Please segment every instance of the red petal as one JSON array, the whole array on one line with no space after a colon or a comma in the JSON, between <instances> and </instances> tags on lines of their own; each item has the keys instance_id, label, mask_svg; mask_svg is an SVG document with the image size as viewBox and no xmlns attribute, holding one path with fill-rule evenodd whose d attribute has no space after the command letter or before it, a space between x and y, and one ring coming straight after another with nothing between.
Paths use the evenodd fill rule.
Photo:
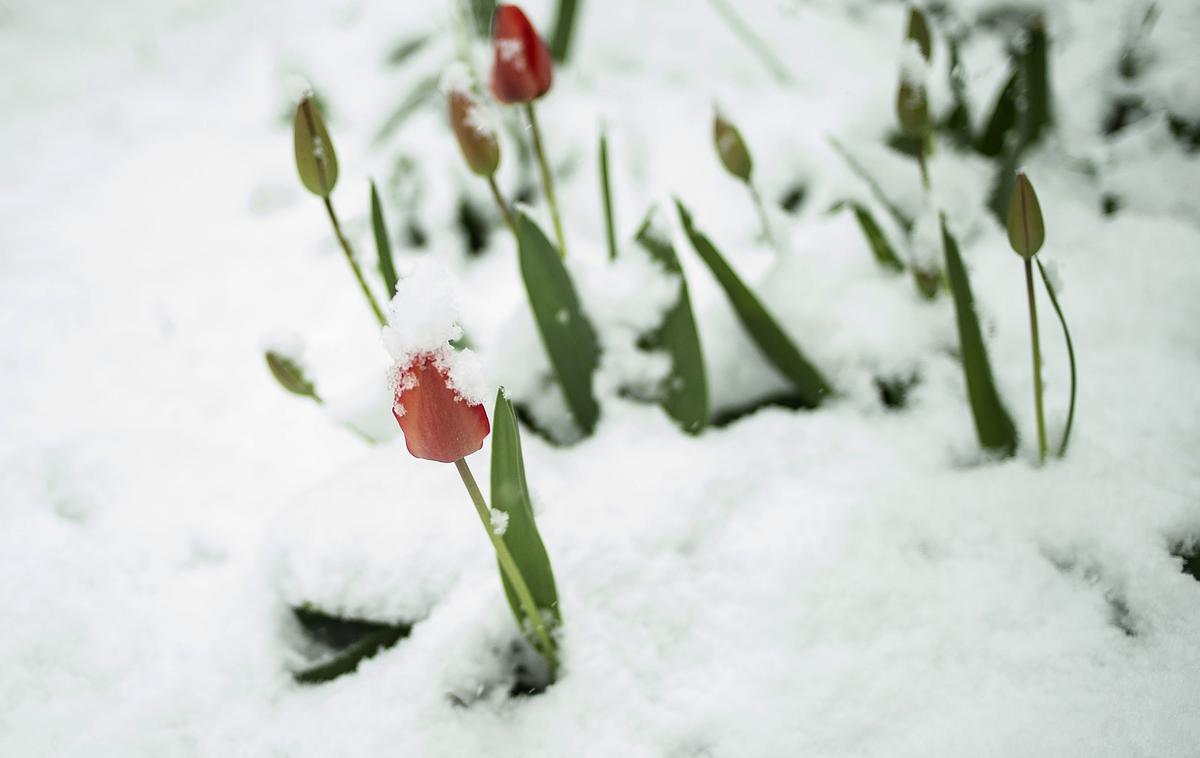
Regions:
<instances>
[{"instance_id":1,"label":"red petal","mask_svg":"<svg viewBox=\"0 0 1200 758\"><path fill-rule=\"evenodd\" d=\"M494 42L495 56L491 83L494 96L502 103L526 103L538 98L549 90L552 80L552 66L549 51L522 11L516 5L499 5L496 10L494 26Z\"/></svg>"},{"instance_id":2,"label":"red petal","mask_svg":"<svg viewBox=\"0 0 1200 758\"><path fill-rule=\"evenodd\" d=\"M449 387L444 369L437 367L431 357L423 357L402 372L395 399L396 405L403 408L402 414L394 407L393 412L404 434L409 452L415 457L442 462L453 462L479 450L490 429L484 405L467 403L453 388Z\"/></svg>"}]
</instances>

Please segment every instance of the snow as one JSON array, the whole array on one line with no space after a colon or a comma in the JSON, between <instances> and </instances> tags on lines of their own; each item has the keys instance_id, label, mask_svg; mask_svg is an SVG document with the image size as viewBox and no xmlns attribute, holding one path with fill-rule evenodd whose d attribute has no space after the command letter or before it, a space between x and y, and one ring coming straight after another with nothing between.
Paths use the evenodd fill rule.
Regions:
<instances>
[{"instance_id":1,"label":"snow","mask_svg":"<svg viewBox=\"0 0 1200 758\"><path fill-rule=\"evenodd\" d=\"M797 82L780 86L706 5L674 0L583 5L575 59L536 106L558 187L578 295L605 351L594 388L603 408L596 434L573 445L552 444L522 425L526 475L562 602L561 678L541 695L509 697L523 645L506 602L490 543L453 469L408 456L390 413L393 363L425 351L478 366L453 370L488 407L498 384L558 439L571 439L571 423L525 304L511 234L496 224L480 254L467 253L456 220L461 197L493 214L488 188L465 170L439 98L377 144L377 129L416 81L442 71L455 50L448 9L427 2L46 4L23 1L0 10L0 87L6 96L0 194L0 523L0 755L11 756L582 756L1194 756L1200 740L1200 588L1171 550L1200 541L1199 352L1200 159L1171 135L1171 117L1196 118L1196 3L1160 0L1161 16L1142 36L1144 75L1123 81L1115 65L1145 2L1046 2L1058 133L1023 158L1048 226L1041 258L1071 274L1059 298L1071 326L1081 376L1070 454L1037 467L1022 266L985 206L991 163L936 141L927 201L914 163L879 144L895 124L896 49L907 15L899 3L742 3L737 9L786 61ZM816 412L771 407L691 438L654 406L631 399L665 372L664 356L639 350L636 336L659 321L680 286L629 239L652 204L660 208L654 227L678 252L698 322L714 410L729 410L787 387L747 337L678 227L675 194L838 393ZM865 202L893 241L899 232L827 141L835 136L908 213L942 209L960 241L1000 391L1023 436L1018 457L991 463L979 451L969 419L950 298L922 301L908 277L879 269L851 213L826 213L841 198ZM332 236L320 202L300 188L291 160L290 109L300 80L324 99L342 174L332 200L377 293L366 178L378 183L403 275L383 339ZM304 603L347 616L414 624L411 635L344 678L305 688L290 679L303 639L287 608ZM711 142L712 101L726 103L755 158L756 180L768 205L801 182L807 198L796 212L769 211L784 253L770 247L745 189L722 170ZM963 44L963 75L977 122L1008 72L999 33L976 31ZM1049 300L1039 295L1049 438L1056 442L1066 419L1067 357ZM326 406L282 392L262 363L262 349L299 349ZM620 256L608 262L594 161L598 117L607 124ZM500 187L508 194L538 177L515 157L524 119L502 110ZM1149 112L1112 136L1100 130L1112 97L1134 93ZM405 69L382 64L397 38L421 32L435 37ZM882 407L875 379L920 376L902 410ZM943 39L928 73L931 114L946 110ZM956 0L950 10L968 23L998 7L995 0ZM490 441L471 464L486 495ZM548 28L553 2L526 7L538 28ZM409 221L426 233L424 249L403 242ZM450 351L460 324L472 351ZM1100 212L1104 195L1120 198L1115 215ZM543 202L531 209L549 231Z\"/></svg>"}]
</instances>

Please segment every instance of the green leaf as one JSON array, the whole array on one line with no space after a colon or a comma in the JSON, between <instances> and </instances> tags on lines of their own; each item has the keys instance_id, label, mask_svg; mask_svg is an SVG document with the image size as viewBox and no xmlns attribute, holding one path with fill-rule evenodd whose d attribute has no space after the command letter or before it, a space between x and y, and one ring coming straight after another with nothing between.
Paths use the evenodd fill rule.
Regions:
<instances>
[{"instance_id":1,"label":"green leaf","mask_svg":"<svg viewBox=\"0 0 1200 758\"><path fill-rule=\"evenodd\" d=\"M877 262L882 267L898 272L904 271L905 267L869 210L859 203L851 201L847 201L838 204L835 208L846 206L852 209L863 233L872 251Z\"/></svg>"},{"instance_id":2,"label":"green leaf","mask_svg":"<svg viewBox=\"0 0 1200 758\"><path fill-rule=\"evenodd\" d=\"M541 338L569 409L579 429L586 435L593 432L599 413L599 407L592 393L592 376L599 362L599 349L592 328L583 313L570 277L557 251L537 225L525 212L519 210L517 214L518 256L523 281Z\"/></svg>"},{"instance_id":3,"label":"green leaf","mask_svg":"<svg viewBox=\"0 0 1200 758\"><path fill-rule=\"evenodd\" d=\"M1070 369L1070 392L1069 409L1062 440L1057 454L1060 458L1066 455L1075 413L1077 378L1075 355L1072 341L1064 314L1062 310L1055 291L1040 260L1035 259L1042 280L1061 325L1068 353Z\"/></svg>"},{"instance_id":4,"label":"green leaf","mask_svg":"<svg viewBox=\"0 0 1200 758\"><path fill-rule=\"evenodd\" d=\"M1021 145L1023 149L1035 144L1052 124L1053 118L1048 69L1048 40L1043 18L1035 14L1025 28L1025 44L1019 59L1023 88L1023 97L1020 102L1024 105L1021 122Z\"/></svg>"},{"instance_id":5,"label":"green leaf","mask_svg":"<svg viewBox=\"0 0 1200 758\"><path fill-rule=\"evenodd\" d=\"M946 265L946 272L954 302L959 336L961 358L967 391L978 439L983 448L1010 456L1015 452L1017 440L1015 427L998 394L976 313L968 276L955 239L949 232L943 215L940 219Z\"/></svg>"},{"instance_id":6,"label":"green leaf","mask_svg":"<svg viewBox=\"0 0 1200 758\"><path fill-rule=\"evenodd\" d=\"M975 144L976 151L988 157L998 157L1004 149L1009 134L1017 125L1017 116L1018 70L1014 69L998 96L991 115L984 130Z\"/></svg>"},{"instance_id":7,"label":"green leaf","mask_svg":"<svg viewBox=\"0 0 1200 758\"><path fill-rule=\"evenodd\" d=\"M608 151L606 134L602 127L599 139L599 167L601 182L602 199L606 233L610 260L615 260L617 256L617 249L615 235L615 225L612 204L611 187L608 160Z\"/></svg>"},{"instance_id":8,"label":"green leaf","mask_svg":"<svg viewBox=\"0 0 1200 758\"><path fill-rule=\"evenodd\" d=\"M476 34L481 38L490 39L492 32L492 20L496 6L496 0L467 0L471 17Z\"/></svg>"},{"instance_id":9,"label":"green leaf","mask_svg":"<svg viewBox=\"0 0 1200 758\"><path fill-rule=\"evenodd\" d=\"M303 185L311 192L322 197L328 197L334 188L338 177L338 166L335 152L322 118L310 95L306 95L297 106L294 119L294 151L297 168Z\"/></svg>"},{"instance_id":10,"label":"green leaf","mask_svg":"<svg viewBox=\"0 0 1200 758\"><path fill-rule=\"evenodd\" d=\"M921 9L915 5L910 8L909 19L905 38L917 42L922 56L927 62L931 59L932 41L925 15Z\"/></svg>"},{"instance_id":11,"label":"green leaf","mask_svg":"<svg viewBox=\"0 0 1200 758\"><path fill-rule=\"evenodd\" d=\"M668 241L658 238L651 226L652 210L639 230L636 239L643 249L668 271L678 276L680 281L680 291L678 300L665 315L662 324L649 338L650 348L665 350L671 357L672 369L665 383L662 406L688 433L697 434L707 425L709 415L707 382L700 341L693 315L686 281L673 246Z\"/></svg>"},{"instance_id":12,"label":"green leaf","mask_svg":"<svg viewBox=\"0 0 1200 758\"><path fill-rule=\"evenodd\" d=\"M497 395L493 415L491 477L491 508L507 515L507 522L501 538L514 560L551 632L562 620L552 567L536 525L526 479L518 426L514 409L501 388ZM538 636L527 633L531 628L515 591L502 568L500 572L506 596L519 627L526 631L530 642L550 661L556 660L556 650L542 650Z\"/></svg>"},{"instance_id":13,"label":"green leaf","mask_svg":"<svg viewBox=\"0 0 1200 758\"><path fill-rule=\"evenodd\" d=\"M390 240L376 186L373 179L370 184L371 211L373 235L376 247L379 267L390 300L395 293L398 279L395 271Z\"/></svg>"},{"instance_id":14,"label":"green leaf","mask_svg":"<svg viewBox=\"0 0 1200 758\"><path fill-rule=\"evenodd\" d=\"M321 403L313 382L307 375L302 365L292 358L271 349L265 352L265 359L269 369L276 381L287 391L297 395L309 397Z\"/></svg>"},{"instance_id":15,"label":"green leaf","mask_svg":"<svg viewBox=\"0 0 1200 758\"><path fill-rule=\"evenodd\" d=\"M575 29L578 15L578 0L559 0L557 13L549 47L553 60L561 63L567 59Z\"/></svg>"},{"instance_id":16,"label":"green leaf","mask_svg":"<svg viewBox=\"0 0 1200 758\"><path fill-rule=\"evenodd\" d=\"M429 40L429 36L424 34L418 34L418 35L406 38L397 43L389 53L386 61L388 65L397 66L401 65L425 47Z\"/></svg>"},{"instance_id":17,"label":"green leaf","mask_svg":"<svg viewBox=\"0 0 1200 758\"><path fill-rule=\"evenodd\" d=\"M323 646L333 648L335 652L323 660L293 673L294 680L301 684L315 684L325 682L356 670L361 662L394 645L410 634L412 623L387 624L359 619L351 619L326 613L311 606L306 605L291 609L295 618L307 635Z\"/></svg>"},{"instance_id":18,"label":"green leaf","mask_svg":"<svg viewBox=\"0 0 1200 758\"><path fill-rule=\"evenodd\" d=\"M868 188L879 203L886 209L906 235L910 234L915 222L902 211L889 199L873 176L862 165L838 140L831 136L827 138L833 148L843 159L851 170L865 182Z\"/></svg>"},{"instance_id":19,"label":"green leaf","mask_svg":"<svg viewBox=\"0 0 1200 758\"><path fill-rule=\"evenodd\" d=\"M1023 172L1017 172L1008 209L1007 226L1008 237L1013 250L1023 257L1028 258L1036 255L1043 245L1045 235L1043 218L1038 200L1032 184Z\"/></svg>"},{"instance_id":20,"label":"green leaf","mask_svg":"<svg viewBox=\"0 0 1200 758\"><path fill-rule=\"evenodd\" d=\"M438 92L439 75L430 75L418 81L409 91L407 95L389 116L373 138L375 144L383 143L397 129L405 123L414 113L431 100Z\"/></svg>"},{"instance_id":21,"label":"green leaf","mask_svg":"<svg viewBox=\"0 0 1200 758\"><path fill-rule=\"evenodd\" d=\"M739 320L766 359L791 381L807 407L815 407L832 391L826 381L805 357L758 299L742 281L707 237L694 228L691 215L680 201L675 201L686 233L693 247L714 275L732 305Z\"/></svg>"}]
</instances>

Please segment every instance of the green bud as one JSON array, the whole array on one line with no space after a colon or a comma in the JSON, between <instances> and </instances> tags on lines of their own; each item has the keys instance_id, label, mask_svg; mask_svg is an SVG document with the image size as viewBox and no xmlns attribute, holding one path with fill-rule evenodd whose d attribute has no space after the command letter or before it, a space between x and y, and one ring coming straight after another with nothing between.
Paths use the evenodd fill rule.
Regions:
<instances>
[{"instance_id":1,"label":"green bud","mask_svg":"<svg viewBox=\"0 0 1200 758\"><path fill-rule=\"evenodd\" d=\"M922 10L916 6L911 6L906 38L917 42L922 56L927 62L931 60L932 46L932 40L926 18Z\"/></svg>"},{"instance_id":2,"label":"green bud","mask_svg":"<svg viewBox=\"0 0 1200 758\"><path fill-rule=\"evenodd\" d=\"M272 350L267 350L265 356L267 364L272 374L279 384L287 391L297 395L306 396L319 401L314 384L306 375L303 367L294 359Z\"/></svg>"},{"instance_id":3,"label":"green bud","mask_svg":"<svg viewBox=\"0 0 1200 758\"><path fill-rule=\"evenodd\" d=\"M1016 253L1027 259L1037 254L1044 242L1044 223L1037 196L1031 183L1023 172L1017 172L1009 207L1007 223L1007 228L1010 244Z\"/></svg>"},{"instance_id":4,"label":"green bud","mask_svg":"<svg viewBox=\"0 0 1200 758\"><path fill-rule=\"evenodd\" d=\"M453 90L449 96L449 114L450 122L466 162L472 172L480 176L487 177L492 176L497 169L500 157L499 147L495 134L486 123L482 123L479 118L479 103L469 94L460 90Z\"/></svg>"},{"instance_id":5,"label":"green bud","mask_svg":"<svg viewBox=\"0 0 1200 758\"><path fill-rule=\"evenodd\" d=\"M336 155L322 119L311 95L306 94L297 106L294 122L294 148L297 167L303 185L311 192L322 197L328 197L336 184L338 173Z\"/></svg>"},{"instance_id":6,"label":"green bud","mask_svg":"<svg viewBox=\"0 0 1200 758\"><path fill-rule=\"evenodd\" d=\"M714 143L722 164L729 173L745 182L749 182L752 169L752 160L748 149L738 129L723 117L719 111L714 114L713 131Z\"/></svg>"},{"instance_id":7,"label":"green bud","mask_svg":"<svg viewBox=\"0 0 1200 758\"><path fill-rule=\"evenodd\" d=\"M902 80L898 88L896 104L897 117L903 132L910 137L923 138L929 129L929 121L927 101L924 86L907 81Z\"/></svg>"}]
</instances>

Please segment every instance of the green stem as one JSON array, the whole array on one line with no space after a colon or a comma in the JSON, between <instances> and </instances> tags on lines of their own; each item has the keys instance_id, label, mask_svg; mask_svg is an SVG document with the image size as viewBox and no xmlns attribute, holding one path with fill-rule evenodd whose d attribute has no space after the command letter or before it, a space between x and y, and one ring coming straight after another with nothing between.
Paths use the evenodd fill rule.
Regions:
<instances>
[{"instance_id":1,"label":"green stem","mask_svg":"<svg viewBox=\"0 0 1200 758\"><path fill-rule=\"evenodd\" d=\"M611 189L608 160L607 137L602 127L599 144L599 165L603 206L607 241L610 260L615 260L617 256L617 249L615 235L615 225L612 204Z\"/></svg>"},{"instance_id":2,"label":"green stem","mask_svg":"<svg viewBox=\"0 0 1200 758\"><path fill-rule=\"evenodd\" d=\"M1070 437L1075 411L1077 377L1075 357L1072 340L1068 329L1066 320L1054 290L1049 281L1045 271L1039 259L1037 263L1039 272L1053 307L1057 315L1063 330L1070 366L1070 397L1068 415L1062 440L1057 454L1060 458L1065 455Z\"/></svg>"},{"instance_id":3,"label":"green stem","mask_svg":"<svg viewBox=\"0 0 1200 758\"><path fill-rule=\"evenodd\" d=\"M558 662L554 643L546 627L540 611L524 578L511 553L501 537L496 534L492 525L490 511L474 478L465 459L455 460L455 465L470 496L496 553L501 568L512 587L525 614L529 620L540 643L542 653L550 664L552 672L558 668Z\"/></svg>"},{"instance_id":4,"label":"green stem","mask_svg":"<svg viewBox=\"0 0 1200 758\"><path fill-rule=\"evenodd\" d=\"M544 189L552 218L560 255L565 259L567 252L563 231L551 174L545 154L533 103L529 102L526 107L532 133L532 139L536 155L538 159Z\"/></svg>"},{"instance_id":5,"label":"green stem","mask_svg":"<svg viewBox=\"0 0 1200 758\"><path fill-rule=\"evenodd\" d=\"M576 23L578 0L560 0L550 47L551 55L555 61L562 62L567 59Z\"/></svg>"},{"instance_id":6,"label":"green stem","mask_svg":"<svg viewBox=\"0 0 1200 758\"><path fill-rule=\"evenodd\" d=\"M926 153L926 146L925 141L923 138L917 150L917 160L922 181L922 185L925 192L928 193L930 188L930 181L928 171Z\"/></svg>"},{"instance_id":7,"label":"green stem","mask_svg":"<svg viewBox=\"0 0 1200 758\"><path fill-rule=\"evenodd\" d=\"M506 224L516 239L517 233L515 223L510 210L502 195L493 175L490 175L486 178L495 201L501 212L504 220Z\"/></svg>"},{"instance_id":8,"label":"green stem","mask_svg":"<svg viewBox=\"0 0 1200 758\"><path fill-rule=\"evenodd\" d=\"M746 184L749 190L758 213L763 229L764 236L769 245L775 248L777 252L782 253L782 249L772 234L765 205L760 194L754 184L747 180Z\"/></svg>"},{"instance_id":9,"label":"green stem","mask_svg":"<svg viewBox=\"0 0 1200 758\"><path fill-rule=\"evenodd\" d=\"M386 318L376 299L372 293L355 258L349 243L343 233L329 196L324 196L323 201L333 227L334 232L359 285L380 326L386 325Z\"/></svg>"},{"instance_id":10,"label":"green stem","mask_svg":"<svg viewBox=\"0 0 1200 758\"><path fill-rule=\"evenodd\" d=\"M741 18L725 0L709 0L710 4L745 45L750 50L759 57L781 84L791 84L793 80L790 73L781 61L771 50L764 40L756 34L752 28Z\"/></svg>"},{"instance_id":11,"label":"green stem","mask_svg":"<svg viewBox=\"0 0 1200 758\"><path fill-rule=\"evenodd\" d=\"M1031 256L1026 258L1024 262L1031 331L1033 369L1034 373L1034 386L1035 404L1038 438L1039 462L1044 462L1047 448L1045 425L1043 407L1043 389L1041 373L1041 358L1035 296L1033 285L1032 264Z\"/></svg>"}]
</instances>

